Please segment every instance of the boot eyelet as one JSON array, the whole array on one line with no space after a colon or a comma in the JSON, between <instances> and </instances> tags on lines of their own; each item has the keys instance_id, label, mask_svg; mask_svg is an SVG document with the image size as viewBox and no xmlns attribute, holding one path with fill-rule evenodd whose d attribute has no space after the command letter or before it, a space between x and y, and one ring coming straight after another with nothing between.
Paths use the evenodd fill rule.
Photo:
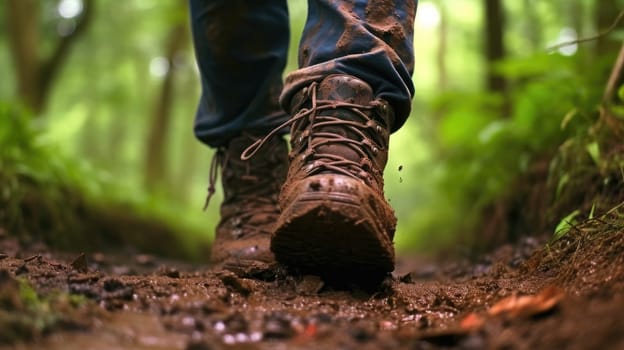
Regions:
<instances>
[{"instance_id":1,"label":"boot eyelet","mask_svg":"<svg viewBox=\"0 0 624 350\"><path fill-rule=\"evenodd\" d=\"M383 129L380 125L376 125L376 130L378 133L382 133Z\"/></svg>"},{"instance_id":2,"label":"boot eyelet","mask_svg":"<svg viewBox=\"0 0 624 350\"><path fill-rule=\"evenodd\" d=\"M377 147L373 147L372 150L373 153L376 154L378 153L378 148Z\"/></svg>"}]
</instances>

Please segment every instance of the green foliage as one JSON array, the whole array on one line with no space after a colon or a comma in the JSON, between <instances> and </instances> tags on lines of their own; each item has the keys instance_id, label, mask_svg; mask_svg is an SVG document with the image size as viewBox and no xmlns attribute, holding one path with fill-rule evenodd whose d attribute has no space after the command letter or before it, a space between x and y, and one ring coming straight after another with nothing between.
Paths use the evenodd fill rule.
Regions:
<instances>
[{"instance_id":1,"label":"green foliage","mask_svg":"<svg viewBox=\"0 0 624 350\"><path fill-rule=\"evenodd\" d=\"M556 197L564 202L572 188L580 188L597 170L612 182L614 165L612 148L593 129L605 78L599 74L613 59L593 53L594 43L582 44L575 56L539 53L557 40L563 29L575 29L580 36L593 35L597 25L592 14L600 3L592 0L506 2L505 44L510 58L496 67L512 83L508 102L501 94L484 93L483 78L489 67L484 63L482 3L470 0L454 0L452 8L440 1L421 1L444 7L446 47L442 50L441 23L417 14L414 45L416 55L414 80L417 87L412 116L401 130L392 136L390 157L385 176L386 192L398 215L397 247L426 249L455 240L458 232L469 236L488 213L486 209L498 200L514 195L514 181L528 172L535 159L557 156L551 165L550 178ZM53 212L54 222L65 222L53 235L60 241L75 223L62 208L80 203L83 196L103 207L120 204L146 221L160 218L195 235L182 234L177 240L197 257L203 254L201 243L211 236L218 217L218 196L205 214L201 211L206 189L211 152L192 137L192 125L200 87L190 41L171 67L176 70L171 122L167 129L165 164L162 187L147 191L144 177L147 134L153 124L152 113L158 101L163 77L150 71L150 63L165 54L164 45L172 26L189 19L185 3L178 0L147 1L143 0L123 1L112 6L105 0L96 0L93 21L84 35L77 40L54 84L46 111L35 119L10 103L0 104L0 223L25 228L23 203L43 193L46 199L35 206ZM71 20L59 18L56 1L40 3L40 57L48 57L59 41L58 26ZM12 100L16 94L16 69L11 65L7 31L0 31L0 99ZM286 73L297 68L297 49L306 14L306 2L289 0L291 42ZM624 104L611 105L612 118L624 120ZM563 207L556 219L579 208ZM621 42L621 31L612 37Z\"/></svg>"},{"instance_id":2,"label":"green foliage","mask_svg":"<svg viewBox=\"0 0 624 350\"><path fill-rule=\"evenodd\" d=\"M1 102L0 107L0 179L0 188L2 208L0 212L0 222L11 232L25 232L30 218L25 218L23 204L27 201L35 201L39 200L42 205L49 204L49 208L53 211L52 216L57 218L59 222L71 222L59 208L65 197L63 190L66 184L81 178L66 159L58 155L53 147L45 142L41 130L32 125L30 116L23 110L12 104ZM30 198L33 189L37 189L39 198ZM51 225L52 235L59 226Z\"/></svg>"},{"instance_id":3,"label":"green foliage","mask_svg":"<svg viewBox=\"0 0 624 350\"><path fill-rule=\"evenodd\" d=\"M0 344L10 344L20 341L29 340L41 336L55 327L71 324L77 324L77 316L81 309L88 301L84 296L71 294L64 292L51 293L45 296L40 296L30 283L25 278L13 278L5 271L0 271Z\"/></svg>"},{"instance_id":4,"label":"green foliage","mask_svg":"<svg viewBox=\"0 0 624 350\"><path fill-rule=\"evenodd\" d=\"M418 244L431 247L447 243L457 238L458 231L466 239L473 237L476 226L494 214L486 211L495 201L512 195L516 189L512 186L515 180L528 171L531 164L541 157L555 154L559 146L568 138L576 138L586 132L588 127L596 120L595 111L600 99L600 90L586 73L583 67L583 57L566 57L558 55L539 54L531 57L512 59L502 62L498 68L514 84L509 103L512 107L507 114L501 117L504 106L502 95L470 92L451 92L441 95L435 103L436 108L444 113L442 119L432 127L434 156L428 166L434 169L429 180L435 193L428 206L413 219L411 226L419 234L415 236ZM600 154L596 143L587 143L586 152L599 162ZM561 175L558 191L563 190L569 178Z\"/></svg>"},{"instance_id":5,"label":"green foliage","mask_svg":"<svg viewBox=\"0 0 624 350\"><path fill-rule=\"evenodd\" d=\"M204 224L178 220L189 209L176 205L167 199L155 194L140 193L132 195L133 191L122 184L118 184L106 172L96 170L86 161L69 156L57 145L57 141L45 126L36 123L28 113L14 104L0 102L0 225L13 234L19 235L24 239L39 238L59 247L78 249L93 248L95 242L106 243L106 237L98 237L93 226L98 222L87 222L105 214L112 220L119 220L117 238L143 249L151 250L155 249L149 237L136 237L146 232L123 232L125 217L138 217L132 222L153 222L153 227L163 227L164 232L178 232L177 236L159 237L168 241L168 245L160 249L171 250L171 254L197 260L206 257L207 236L198 233Z\"/></svg>"}]
</instances>

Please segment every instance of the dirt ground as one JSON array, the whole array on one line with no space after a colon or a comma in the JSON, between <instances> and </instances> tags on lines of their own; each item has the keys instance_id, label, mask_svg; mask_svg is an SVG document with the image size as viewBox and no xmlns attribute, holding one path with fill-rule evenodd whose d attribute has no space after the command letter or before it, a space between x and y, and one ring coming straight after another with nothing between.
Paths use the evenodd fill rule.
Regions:
<instances>
[{"instance_id":1,"label":"dirt ground","mask_svg":"<svg viewBox=\"0 0 624 350\"><path fill-rule=\"evenodd\" d=\"M254 278L243 278L205 266L192 266L147 255L94 253L84 255L51 251L42 245L23 246L6 232L0 231L0 348L29 349L357 349L624 349L624 210L616 209L606 215L575 226L566 236L548 246L540 239L528 237L513 245L500 246L493 252L475 259L455 259L447 261L401 257L394 274L373 290L363 290L355 286L337 288L314 276L296 276L280 270Z\"/></svg>"}]
</instances>

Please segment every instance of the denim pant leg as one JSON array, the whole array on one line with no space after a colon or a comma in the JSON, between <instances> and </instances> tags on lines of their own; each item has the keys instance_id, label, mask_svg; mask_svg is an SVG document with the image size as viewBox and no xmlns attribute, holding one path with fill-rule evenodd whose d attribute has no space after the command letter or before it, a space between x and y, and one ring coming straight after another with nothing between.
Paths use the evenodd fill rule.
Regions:
<instances>
[{"instance_id":1,"label":"denim pant leg","mask_svg":"<svg viewBox=\"0 0 624 350\"><path fill-rule=\"evenodd\" d=\"M286 62L289 38L288 10L286 0L190 0L190 9L194 46L201 79L202 93L196 117L194 129L197 138L212 147L219 147L227 144L229 140L244 131L252 130L259 134L264 134L287 119L286 115L280 107L278 101L283 85L282 75Z\"/></svg>"},{"instance_id":2,"label":"denim pant leg","mask_svg":"<svg viewBox=\"0 0 624 350\"><path fill-rule=\"evenodd\" d=\"M309 0L308 16L299 49L299 69L287 76L284 90L280 98L281 105L288 110L292 96L302 88L331 74L348 74L359 78L371 85L376 96L389 102L395 108L395 120L392 126L392 131L399 129L409 115L414 88L411 78L414 66L413 41L414 18L416 12L417 0Z\"/></svg>"}]
</instances>

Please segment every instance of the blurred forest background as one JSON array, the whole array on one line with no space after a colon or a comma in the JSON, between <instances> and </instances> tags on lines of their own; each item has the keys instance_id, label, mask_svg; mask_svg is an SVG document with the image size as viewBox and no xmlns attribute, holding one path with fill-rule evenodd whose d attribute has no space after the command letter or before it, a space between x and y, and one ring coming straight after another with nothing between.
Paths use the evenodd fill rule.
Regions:
<instances>
[{"instance_id":1,"label":"blurred forest background","mask_svg":"<svg viewBox=\"0 0 624 350\"><path fill-rule=\"evenodd\" d=\"M116 219L139 246L155 240L173 240L182 246L181 255L196 259L204 256L218 218L218 197L203 213L211 151L193 138L192 127L200 87L191 44L187 3L183 0L5 0L0 7L0 140L0 228L37 237L39 230L52 241L92 240L97 229L79 229L71 224L92 215L101 226ZM396 242L401 251L430 251L459 242L488 242L513 238L533 229L553 230L564 214L589 210L578 199L556 206L566 188L584 188L586 182L574 182L583 174L602 172L601 187L607 181L607 143L598 138L596 124L603 121L604 89L624 38L624 30L612 28L624 6L624 0L420 0L415 27L416 67L414 77L416 88L412 115L406 126L392 137L390 161L386 169L386 194L396 210L399 221ZM306 1L290 0L291 42L287 72L296 69L297 44L306 18ZM137 229L123 216L130 214L171 227L172 237ZM609 29L599 39L553 48L556 44L594 36ZM608 120L621 120L617 93ZM90 206L116 209L88 214ZM65 218L71 207L75 217ZM161 247L174 241L157 242ZM589 201L593 213L597 204Z\"/></svg>"}]
</instances>

